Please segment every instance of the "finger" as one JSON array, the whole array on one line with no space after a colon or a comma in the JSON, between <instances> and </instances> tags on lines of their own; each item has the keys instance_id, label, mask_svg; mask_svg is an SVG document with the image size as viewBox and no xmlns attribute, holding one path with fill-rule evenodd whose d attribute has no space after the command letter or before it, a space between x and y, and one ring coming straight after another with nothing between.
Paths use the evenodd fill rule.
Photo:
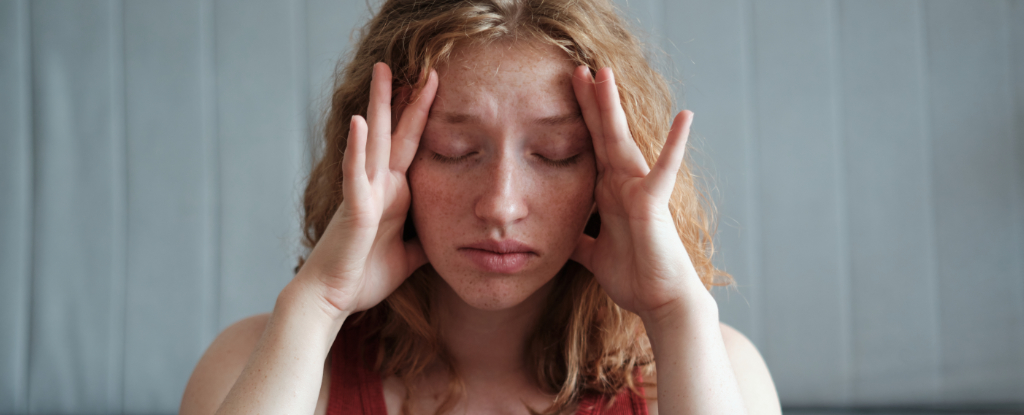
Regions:
<instances>
[{"instance_id":1,"label":"finger","mask_svg":"<svg viewBox=\"0 0 1024 415\"><path fill-rule=\"evenodd\" d=\"M437 89L438 81L436 72L432 69L424 86L411 103L403 112L392 141L390 168L404 174L415 156L418 145L429 115L430 109Z\"/></svg>"},{"instance_id":2,"label":"finger","mask_svg":"<svg viewBox=\"0 0 1024 415\"><path fill-rule=\"evenodd\" d=\"M591 136L599 169L607 164L607 159L606 152L602 130L602 125L600 111L597 101L593 76L587 66L578 66L574 72L573 77L573 86L583 117Z\"/></svg>"},{"instance_id":3,"label":"finger","mask_svg":"<svg viewBox=\"0 0 1024 415\"><path fill-rule=\"evenodd\" d=\"M665 144L652 170L644 180L644 187L653 195L667 199L671 195L679 169L684 158L686 146L693 118L693 112L685 110L676 115Z\"/></svg>"},{"instance_id":4,"label":"finger","mask_svg":"<svg viewBox=\"0 0 1024 415\"><path fill-rule=\"evenodd\" d=\"M582 265L589 270L593 271L592 264L593 252L596 241L594 238L586 234L581 234L574 251L571 256L571 259Z\"/></svg>"},{"instance_id":5,"label":"finger","mask_svg":"<svg viewBox=\"0 0 1024 415\"><path fill-rule=\"evenodd\" d=\"M380 62L374 65L370 91L370 98L366 120L368 125L367 146L366 155L367 171L371 178L380 170L387 169L390 158L391 124L391 72L386 64Z\"/></svg>"},{"instance_id":6,"label":"finger","mask_svg":"<svg viewBox=\"0 0 1024 415\"><path fill-rule=\"evenodd\" d=\"M649 172L649 168L639 149L631 137L625 113L622 108L613 73L610 68L603 68L597 72L596 83L596 93L602 121L602 128L609 164L612 168L622 170L625 174L641 178Z\"/></svg>"},{"instance_id":7,"label":"finger","mask_svg":"<svg viewBox=\"0 0 1024 415\"><path fill-rule=\"evenodd\" d=\"M353 115L350 121L350 127L345 151L343 155L343 173L345 178L355 178L361 175L365 175L365 159L366 133L366 126L365 121L360 115Z\"/></svg>"},{"instance_id":8,"label":"finger","mask_svg":"<svg viewBox=\"0 0 1024 415\"><path fill-rule=\"evenodd\" d=\"M365 161L366 157L366 143L367 129L365 121L360 115L354 115L350 122L350 127L345 151L343 155L342 167L344 192L346 196L354 196L349 194L356 184L366 179Z\"/></svg>"}]
</instances>

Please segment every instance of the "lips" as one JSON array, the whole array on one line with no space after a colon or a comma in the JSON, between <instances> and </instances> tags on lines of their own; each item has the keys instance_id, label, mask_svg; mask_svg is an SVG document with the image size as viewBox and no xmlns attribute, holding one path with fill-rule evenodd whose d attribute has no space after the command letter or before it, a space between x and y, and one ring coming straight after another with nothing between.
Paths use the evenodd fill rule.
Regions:
<instances>
[{"instance_id":1,"label":"lips","mask_svg":"<svg viewBox=\"0 0 1024 415\"><path fill-rule=\"evenodd\" d=\"M514 274L524 269L528 264L529 260L537 255L533 248L520 242L513 240L496 241L492 240L484 240L459 248L459 251L484 272L503 274Z\"/></svg>"}]
</instances>

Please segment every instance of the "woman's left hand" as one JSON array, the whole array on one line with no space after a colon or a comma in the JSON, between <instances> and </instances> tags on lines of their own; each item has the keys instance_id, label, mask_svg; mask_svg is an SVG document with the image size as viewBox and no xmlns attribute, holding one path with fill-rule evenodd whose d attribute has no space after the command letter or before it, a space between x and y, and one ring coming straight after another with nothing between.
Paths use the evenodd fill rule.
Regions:
<instances>
[{"instance_id":1,"label":"woman's left hand","mask_svg":"<svg viewBox=\"0 0 1024 415\"><path fill-rule=\"evenodd\" d=\"M572 258L593 272L598 282L618 305L639 315L646 321L658 321L696 305L706 305L711 298L701 281L677 232L669 207L669 202L683 157L693 115L691 111L682 111L675 117L664 147L653 168L649 167L631 135L625 113L621 106L612 70L606 67L598 71L595 80L587 67L581 65L573 74L573 86L587 126L592 137L598 173L595 191L597 210L602 220L598 238L582 235Z\"/></svg>"}]
</instances>

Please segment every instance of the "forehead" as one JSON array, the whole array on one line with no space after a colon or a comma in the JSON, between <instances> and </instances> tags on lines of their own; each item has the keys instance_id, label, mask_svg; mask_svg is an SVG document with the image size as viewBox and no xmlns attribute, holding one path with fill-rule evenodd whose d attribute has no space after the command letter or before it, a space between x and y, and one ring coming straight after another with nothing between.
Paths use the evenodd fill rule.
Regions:
<instances>
[{"instance_id":1,"label":"forehead","mask_svg":"<svg viewBox=\"0 0 1024 415\"><path fill-rule=\"evenodd\" d=\"M578 112L578 106L572 89L571 78L575 64L564 52L552 45L522 41L518 42L498 42L486 45L464 47L456 50L448 64L438 68L439 80L438 90L432 109L432 118L436 114L459 114L486 117L490 116L499 117L503 115Z\"/></svg>"}]
</instances>

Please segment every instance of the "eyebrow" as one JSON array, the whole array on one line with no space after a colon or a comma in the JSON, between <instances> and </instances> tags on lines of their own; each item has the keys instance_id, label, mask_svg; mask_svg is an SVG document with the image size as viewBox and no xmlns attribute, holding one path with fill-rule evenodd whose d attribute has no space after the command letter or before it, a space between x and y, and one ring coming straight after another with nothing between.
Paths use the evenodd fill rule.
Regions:
<instances>
[{"instance_id":1,"label":"eyebrow","mask_svg":"<svg viewBox=\"0 0 1024 415\"><path fill-rule=\"evenodd\" d=\"M573 124L582 121L582 114L578 112L564 114L548 117L541 118L535 121L539 124L544 125L554 126L558 125Z\"/></svg>"},{"instance_id":2,"label":"eyebrow","mask_svg":"<svg viewBox=\"0 0 1024 415\"><path fill-rule=\"evenodd\" d=\"M536 119L534 122L541 125L553 126L577 123L582 120L582 114L577 111L572 113L568 113ZM480 122L480 117L476 115L461 113L443 112L436 115L444 122L450 124L471 124Z\"/></svg>"}]
</instances>

